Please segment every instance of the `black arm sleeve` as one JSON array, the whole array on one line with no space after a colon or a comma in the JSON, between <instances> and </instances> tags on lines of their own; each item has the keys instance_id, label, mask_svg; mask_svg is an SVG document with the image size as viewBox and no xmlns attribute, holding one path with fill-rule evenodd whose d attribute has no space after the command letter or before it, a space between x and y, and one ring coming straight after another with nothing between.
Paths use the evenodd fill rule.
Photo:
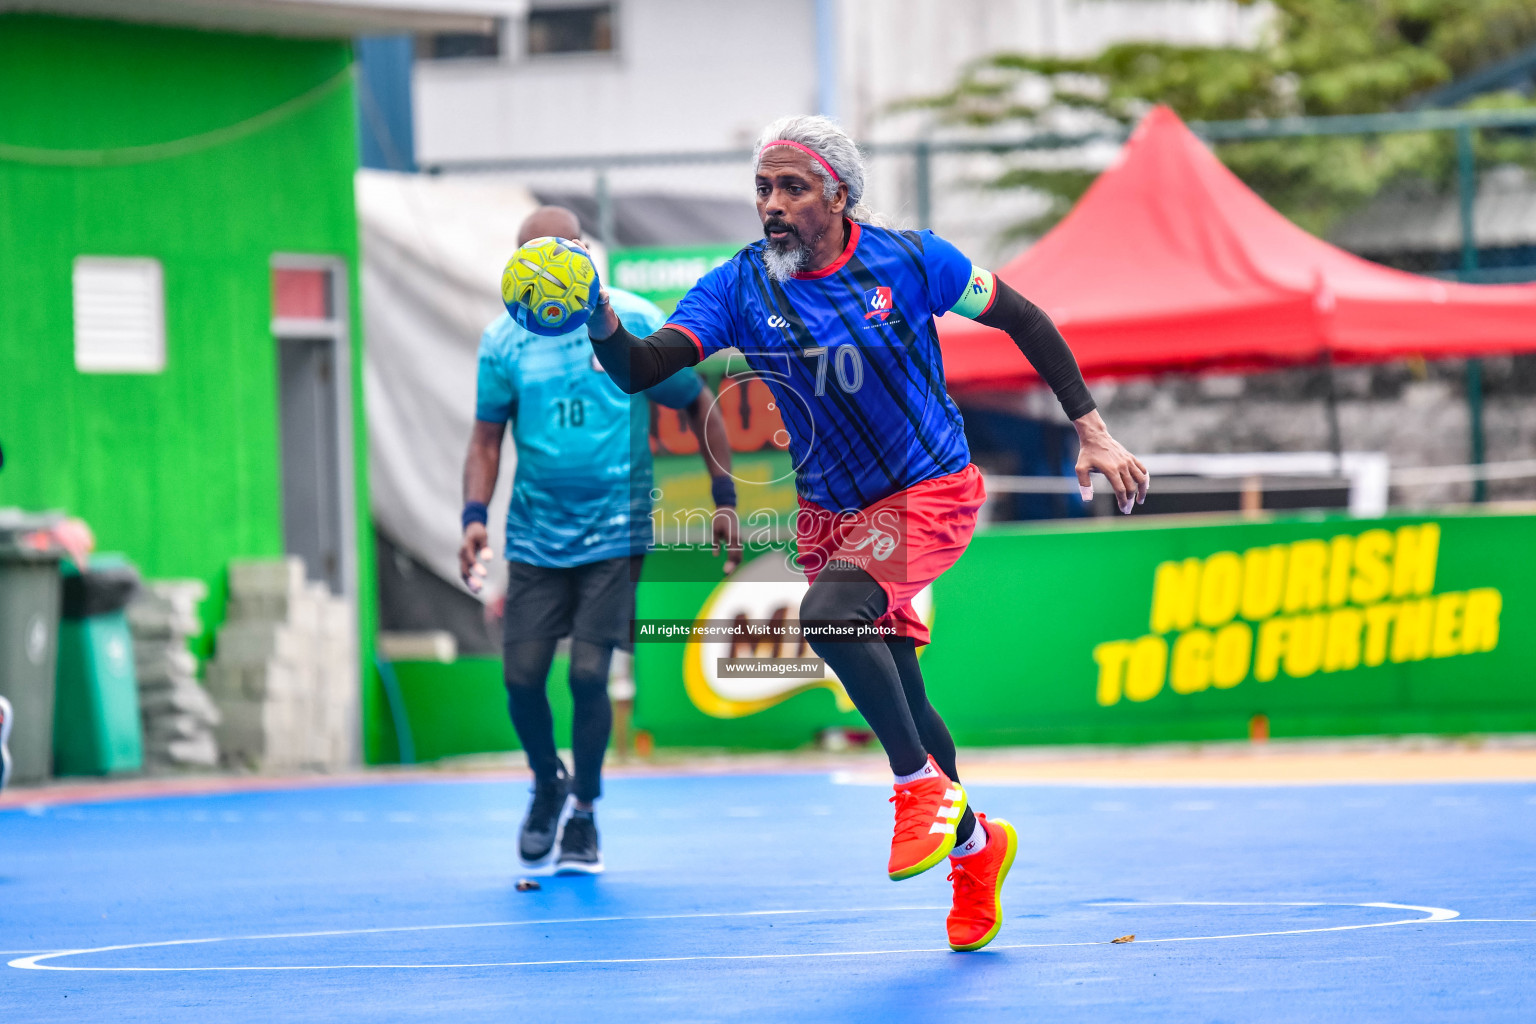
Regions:
<instances>
[{"instance_id":1,"label":"black arm sleeve","mask_svg":"<svg viewBox=\"0 0 1536 1024\"><path fill-rule=\"evenodd\" d=\"M620 323L618 329L605 340L590 339L597 359L616 384L627 394L634 394L660 383L682 368L699 363L699 350L688 337L674 328L665 327L644 338L637 338Z\"/></svg>"},{"instance_id":2,"label":"black arm sleeve","mask_svg":"<svg viewBox=\"0 0 1536 1024\"><path fill-rule=\"evenodd\" d=\"M975 319L979 323L1005 331L1056 395L1068 417L1074 420L1094 410L1097 406L1086 385L1074 356L1060 333L1047 314L999 278L995 282L996 293L991 307Z\"/></svg>"}]
</instances>

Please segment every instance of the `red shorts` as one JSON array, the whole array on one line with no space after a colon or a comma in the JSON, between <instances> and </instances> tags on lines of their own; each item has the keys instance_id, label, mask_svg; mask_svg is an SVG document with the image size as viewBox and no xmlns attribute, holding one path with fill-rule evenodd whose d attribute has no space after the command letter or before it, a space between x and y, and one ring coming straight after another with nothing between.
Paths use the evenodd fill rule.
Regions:
<instances>
[{"instance_id":1,"label":"red shorts","mask_svg":"<svg viewBox=\"0 0 1536 1024\"><path fill-rule=\"evenodd\" d=\"M966 548L974 531L978 512L986 496L981 473L973 463L960 472L926 480L860 510L839 514L802 499L796 524L798 561L811 582L832 559L842 560L870 574L888 595L887 611L877 622L896 626L898 635L912 637L919 645L929 643L929 630L911 606L914 597L957 561Z\"/></svg>"}]
</instances>

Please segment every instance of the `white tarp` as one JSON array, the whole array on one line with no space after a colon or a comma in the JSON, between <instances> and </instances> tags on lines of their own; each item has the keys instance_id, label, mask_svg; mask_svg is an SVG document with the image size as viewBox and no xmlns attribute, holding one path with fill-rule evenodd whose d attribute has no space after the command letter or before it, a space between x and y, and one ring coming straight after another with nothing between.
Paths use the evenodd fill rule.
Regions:
<instances>
[{"instance_id":1,"label":"white tarp","mask_svg":"<svg viewBox=\"0 0 1536 1024\"><path fill-rule=\"evenodd\" d=\"M500 272L514 249L518 224L538 203L526 188L490 177L439 178L360 169L355 183L362 244L361 282L364 336L364 378L368 428L370 487L374 519L389 537L444 579L457 584L462 468L474 414L477 347L483 328L503 310L499 295ZM504 444L500 478L490 512L492 546L499 555L515 456L510 438ZM606 262L595 251L600 271Z\"/></svg>"}]
</instances>

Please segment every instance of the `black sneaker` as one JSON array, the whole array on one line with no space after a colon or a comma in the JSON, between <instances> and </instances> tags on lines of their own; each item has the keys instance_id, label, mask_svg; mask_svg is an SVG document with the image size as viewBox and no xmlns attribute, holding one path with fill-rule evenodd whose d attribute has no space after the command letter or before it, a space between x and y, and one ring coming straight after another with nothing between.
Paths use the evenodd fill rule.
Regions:
<instances>
[{"instance_id":1,"label":"black sneaker","mask_svg":"<svg viewBox=\"0 0 1536 1024\"><path fill-rule=\"evenodd\" d=\"M551 863L568 799L570 784L569 777L563 773L556 778L549 780L536 780L532 790L533 796L520 830L519 841L519 857L524 870L548 869Z\"/></svg>"},{"instance_id":2,"label":"black sneaker","mask_svg":"<svg viewBox=\"0 0 1536 1024\"><path fill-rule=\"evenodd\" d=\"M12 764L8 743L12 727L12 709L10 703L4 696L0 696L0 791L4 790L9 780Z\"/></svg>"},{"instance_id":3,"label":"black sneaker","mask_svg":"<svg viewBox=\"0 0 1536 1024\"><path fill-rule=\"evenodd\" d=\"M556 873L562 875L602 873L604 869L594 815L591 811L573 810L566 822L561 838L559 854L556 863Z\"/></svg>"}]
</instances>

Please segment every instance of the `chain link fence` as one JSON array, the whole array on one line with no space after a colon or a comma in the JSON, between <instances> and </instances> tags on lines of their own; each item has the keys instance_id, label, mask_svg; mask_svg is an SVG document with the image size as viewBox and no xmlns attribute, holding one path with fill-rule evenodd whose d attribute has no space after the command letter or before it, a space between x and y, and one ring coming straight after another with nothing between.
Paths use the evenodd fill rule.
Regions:
<instances>
[{"instance_id":1,"label":"chain link fence","mask_svg":"<svg viewBox=\"0 0 1536 1024\"><path fill-rule=\"evenodd\" d=\"M1480 283L1536 280L1536 108L1487 110L1436 110L1364 116L1191 123L1229 169L1293 222L1348 251L1402 270ZM1391 503L1408 507L1490 499L1536 499L1536 475L1525 471L1536 454L1536 357L1503 356L1432 363L1410 359L1369 367L1306 367L1241 377L1168 375L1162 378L1095 382L1105 415L1136 451L1209 453L1349 450L1384 452L1392 464ZM866 201L891 226L934 229L984 265L1001 266L1050 226L1119 152L1124 132L1019 137L953 137L869 143ZM662 217L679 242L748 242L757 236L750 149L466 162L425 168L439 174L496 173L525 184L537 194L576 206L609 247L662 242L661 232L644 233ZM1035 515L1056 516L1071 502L1026 484L1014 484ZM1217 502L1245 508L1254 487L1239 481ZM1302 485L1270 487L1277 509ZM1049 403L1029 402L1027 417L1050 417ZM1019 464L1002 458L992 469L1018 477ZM1191 484L1183 490L1208 496L1213 485ZM1504 467L1492 474L1475 469L1487 461ZM1343 487L1329 490L1342 505Z\"/></svg>"}]
</instances>

